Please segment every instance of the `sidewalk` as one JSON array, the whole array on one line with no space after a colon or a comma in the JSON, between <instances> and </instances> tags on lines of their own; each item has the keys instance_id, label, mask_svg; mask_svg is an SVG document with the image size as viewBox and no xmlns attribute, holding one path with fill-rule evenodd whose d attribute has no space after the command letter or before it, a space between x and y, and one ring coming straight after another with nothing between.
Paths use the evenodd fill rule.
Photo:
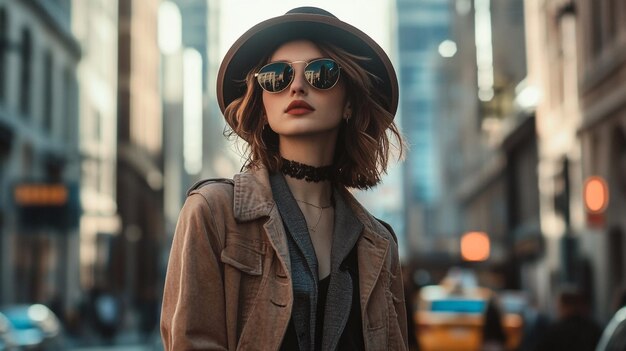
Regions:
<instances>
[{"instance_id":1,"label":"sidewalk","mask_svg":"<svg viewBox=\"0 0 626 351\"><path fill-rule=\"evenodd\" d=\"M80 334L73 337L66 338L63 349L71 351L106 351L110 350L123 351L163 351L158 325L150 334L141 333L139 329L139 317L137 313L133 311L127 311L125 318L112 339L107 339L95 329L94 325L89 323L85 324Z\"/></svg>"},{"instance_id":2,"label":"sidewalk","mask_svg":"<svg viewBox=\"0 0 626 351\"><path fill-rule=\"evenodd\" d=\"M107 342L101 338L91 338L91 341L87 343L85 340L81 340L69 341L66 345L68 351L106 351L110 350L123 351L162 351L163 347L161 344L160 335L154 333L147 338L143 336L138 332L134 330L129 330L127 331L123 331L117 334L112 342Z\"/></svg>"},{"instance_id":3,"label":"sidewalk","mask_svg":"<svg viewBox=\"0 0 626 351\"><path fill-rule=\"evenodd\" d=\"M91 347L71 348L67 350L74 351L107 351L111 350L122 351L150 351L154 350L147 346L127 346L114 345L110 346L97 346Z\"/></svg>"}]
</instances>

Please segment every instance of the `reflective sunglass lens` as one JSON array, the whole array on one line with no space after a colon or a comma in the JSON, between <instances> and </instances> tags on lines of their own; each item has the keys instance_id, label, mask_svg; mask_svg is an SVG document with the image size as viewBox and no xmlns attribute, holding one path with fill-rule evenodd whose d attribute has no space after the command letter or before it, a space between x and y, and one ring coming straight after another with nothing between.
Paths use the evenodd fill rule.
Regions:
<instances>
[{"instance_id":1,"label":"reflective sunglass lens","mask_svg":"<svg viewBox=\"0 0 626 351\"><path fill-rule=\"evenodd\" d=\"M305 77L310 84L316 88L324 90L332 88L338 81L340 72L338 64L334 61L329 59L320 59L312 62L307 65L305 71Z\"/></svg>"},{"instance_id":2,"label":"reflective sunglass lens","mask_svg":"<svg viewBox=\"0 0 626 351\"><path fill-rule=\"evenodd\" d=\"M262 67L257 76L257 81L264 90L271 92L279 92L287 88L293 77L293 69L289 64L281 62L275 62Z\"/></svg>"}]
</instances>

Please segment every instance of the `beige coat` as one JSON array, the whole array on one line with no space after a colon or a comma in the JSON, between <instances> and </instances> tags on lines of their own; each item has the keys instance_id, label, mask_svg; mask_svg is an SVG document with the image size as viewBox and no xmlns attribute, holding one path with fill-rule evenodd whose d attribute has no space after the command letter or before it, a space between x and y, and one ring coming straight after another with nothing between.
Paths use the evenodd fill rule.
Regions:
<instances>
[{"instance_id":1,"label":"beige coat","mask_svg":"<svg viewBox=\"0 0 626 351\"><path fill-rule=\"evenodd\" d=\"M181 212L173 241L166 277L161 319L161 331L165 350L278 350L289 323L293 303L288 246L282 220L273 199L266 169L260 169L239 174L234 177L234 186L223 182L210 183L191 191ZM397 246L390 232L365 210L348 192L344 191L342 195L364 227L357 244L359 275L359 286L364 343L367 350L407 350L406 313Z\"/></svg>"}]
</instances>

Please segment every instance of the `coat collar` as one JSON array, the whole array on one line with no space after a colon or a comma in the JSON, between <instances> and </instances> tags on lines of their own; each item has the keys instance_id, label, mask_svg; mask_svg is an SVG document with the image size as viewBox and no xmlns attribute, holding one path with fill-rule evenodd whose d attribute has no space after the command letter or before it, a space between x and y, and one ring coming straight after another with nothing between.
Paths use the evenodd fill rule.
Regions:
<instances>
[{"instance_id":1,"label":"coat collar","mask_svg":"<svg viewBox=\"0 0 626 351\"><path fill-rule=\"evenodd\" d=\"M266 216L279 215L273 198L269 178L269 173L265 167L258 167L235 175L234 178L234 196L233 207L235 219L242 222L254 220ZM365 210L349 191L344 188L335 188L337 198L342 198L345 204L352 212L358 221L364 225L362 238L367 240L374 245L381 248L386 252L389 241L392 240L392 236L387 229Z\"/></svg>"},{"instance_id":2,"label":"coat collar","mask_svg":"<svg viewBox=\"0 0 626 351\"><path fill-rule=\"evenodd\" d=\"M259 219L263 217L268 217L263 225L271 245L281 259L282 269L286 272L290 272L289 268L291 264L285 232L281 217L273 198L267 169L263 167L259 167L242 173L236 174L233 178L234 183L233 210L236 221L243 222Z\"/></svg>"},{"instance_id":3,"label":"coat collar","mask_svg":"<svg viewBox=\"0 0 626 351\"><path fill-rule=\"evenodd\" d=\"M361 302L362 306L366 303L372 288L379 274L392 237L388 230L364 209L349 191L343 188L336 188L346 205L353 213L357 220L363 224L363 231L359 241L359 256L360 282L361 296L366 300ZM257 167L234 176L234 213L237 221L251 221L266 216L271 218L265 225L270 225L282 233L276 233L275 241L284 233L276 205L273 199L269 179L269 173L265 167ZM288 264L286 243L283 238L279 247L283 247L279 252ZM365 277L363 272L368 272Z\"/></svg>"},{"instance_id":4,"label":"coat collar","mask_svg":"<svg viewBox=\"0 0 626 351\"><path fill-rule=\"evenodd\" d=\"M268 171L263 166L256 169L237 174L233 177L234 183L234 200L233 202L235 219L239 221L249 221L257 219L264 216L269 216L275 205L272 195L269 179Z\"/></svg>"},{"instance_id":5,"label":"coat collar","mask_svg":"<svg viewBox=\"0 0 626 351\"><path fill-rule=\"evenodd\" d=\"M276 205L273 199L269 178L269 173L265 167L260 166L238 174L234 175L234 212L235 218L239 221L251 221L265 216L269 216L272 210ZM365 210L349 191L343 188L335 188L337 197L343 198L345 204L354 214L358 221L362 223L366 229L375 233L386 240L390 238L382 234L387 232L378 221Z\"/></svg>"}]
</instances>

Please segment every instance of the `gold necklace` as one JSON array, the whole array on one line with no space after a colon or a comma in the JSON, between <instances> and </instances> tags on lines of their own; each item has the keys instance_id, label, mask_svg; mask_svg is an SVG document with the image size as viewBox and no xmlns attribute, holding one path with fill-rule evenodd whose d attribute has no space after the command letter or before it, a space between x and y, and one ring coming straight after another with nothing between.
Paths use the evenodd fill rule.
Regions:
<instances>
[{"instance_id":1,"label":"gold necklace","mask_svg":"<svg viewBox=\"0 0 626 351\"><path fill-rule=\"evenodd\" d=\"M307 226L311 232L316 233L317 228L319 225L324 210L333 207L332 204L330 204L326 206L319 206L302 200L296 199L296 201L313 207L319 210L319 214L315 224L313 227L309 226L307 221ZM306 221L306 216L305 219Z\"/></svg>"}]
</instances>

